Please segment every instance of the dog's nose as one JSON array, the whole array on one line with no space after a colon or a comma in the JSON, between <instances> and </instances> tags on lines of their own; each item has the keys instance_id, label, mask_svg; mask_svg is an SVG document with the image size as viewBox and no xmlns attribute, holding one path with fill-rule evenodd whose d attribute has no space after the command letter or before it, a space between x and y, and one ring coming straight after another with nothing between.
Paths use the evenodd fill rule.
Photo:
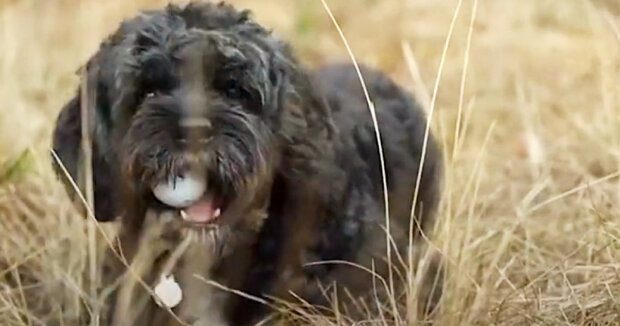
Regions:
<instances>
[{"instance_id":1,"label":"dog's nose","mask_svg":"<svg viewBox=\"0 0 620 326\"><path fill-rule=\"evenodd\" d=\"M183 117L179 122L179 124L182 128L187 129L209 129L212 127L211 123L208 118L203 117L199 117L192 116L188 117Z\"/></svg>"},{"instance_id":2,"label":"dog's nose","mask_svg":"<svg viewBox=\"0 0 620 326\"><path fill-rule=\"evenodd\" d=\"M181 127L183 135L184 135L183 140L187 142L191 142L200 144L208 142L212 136L212 126L211 122L208 118L204 117L190 116L184 116L179 121L179 126Z\"/></svg>"}]
</instances>

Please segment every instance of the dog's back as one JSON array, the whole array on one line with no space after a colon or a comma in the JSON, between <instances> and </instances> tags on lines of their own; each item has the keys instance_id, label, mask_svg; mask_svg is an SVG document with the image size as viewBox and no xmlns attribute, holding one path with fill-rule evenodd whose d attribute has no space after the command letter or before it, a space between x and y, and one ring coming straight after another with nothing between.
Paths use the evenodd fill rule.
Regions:
<instances>
[{"instance_id":1,"label":"dog's back","mask_svg":"<svg viewBox=\"0 0 620 326\"><path fill-rule=\"evenodd\" d=\"M441 153L432 135L425 141L427 118L420 106L408 92L393 82L387 75L363 65L360 69L375 112L382 145L389 198L390 215L393 223L404 223L396 227L406 230L410 220L413 197L420 166L423 162L414 215L416 219L414 236L418 235L421 230L426 232L433 226L435 209L438 205L442 165ZM320 68L314 72L314 78L324 96L331 110L335 126L338 131L336 149L337 164L347 172L351 181L358 184L365 184L364 191L369 193L383 213L384 206L381 164L375 129L367 101L358 74L353 65L342 64ZM422 158L424 146L425 152Z\"/></svg>"},{"instance_id":2,"label":"dog's back","mask_svg":"<svg viewBox=\"0 0 620 326\"><path fill-rule=\"evenodd\" d=\"M384 264L387 251L386 247L384 189L381 163L375 128L366 97L356 70L352 65L342 64L319 68L314 73L314 79L324 96L331 110L337 134L335 143L336 163L346 174L346 185L339 197L332 198L331 207L339 207L340 211L333 214L331 225L323 230L325 247L321 258L325 260L344 260L368 267L374 265L378 274L386 278L388 266ZM407 258L410 236L415 247L423 243L419 233L428 233L434 224L440 193L442 166L442 155L431 133L425 141L427 118L419 105L408 92L394 83L387 75L371 68L362 66L361 71L370 99L373 104L381 139L387 185L390 225L390 236L396 248L391 248L392 259L398 255ZM357 268L342 267L331 272L328 279L336 281L355 295L369 295L372 279L368 273ZM430 301L433 307L436 303L440 289L431 289L420 298L420 302ZM416 189L418 172L421 172L417 194ZM431 309L422 303L420 308L424 310ZM412 204L415 199L415 210L412 212ZM433 298L427 298L434 291Z\"/></svg>"}]
</instances>

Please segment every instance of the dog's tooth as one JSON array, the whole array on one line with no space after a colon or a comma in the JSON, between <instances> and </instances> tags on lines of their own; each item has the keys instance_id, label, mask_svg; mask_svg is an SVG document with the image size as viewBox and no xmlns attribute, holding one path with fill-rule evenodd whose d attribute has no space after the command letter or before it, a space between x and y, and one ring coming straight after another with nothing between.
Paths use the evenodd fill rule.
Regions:
<instances>
[{"instance_id":1,"label":"dog's tooth","mask_svg":"<svg viewBox=\"0 0 620 326\"><path fill-rule=\"evenodd\" d=\"M186 212L184 210L180 210L180 214L183 220L188 220L188 216Z\"/></svg>"},{"instance_id":2,"label":"dog's tooth","mask_svg":"<svg viewBox=\"0 0 620 326\"><path fill-rule=\"evenodd\" d=\"M221 209L219 208L217 208L214 213L214 217L216 218L220 216L221 214Z\"/></svg>"}]
</instances>

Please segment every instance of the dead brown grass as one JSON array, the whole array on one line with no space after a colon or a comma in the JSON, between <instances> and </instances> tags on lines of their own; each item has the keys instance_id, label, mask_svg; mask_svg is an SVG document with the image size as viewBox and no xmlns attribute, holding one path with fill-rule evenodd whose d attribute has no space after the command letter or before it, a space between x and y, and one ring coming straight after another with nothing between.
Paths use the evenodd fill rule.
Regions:
<instances>
[{"instance_id":1,"label":"dead brown grass","mask_svg":"<svg viewBox=\"0 0 620 326\"><path fill-rule=\"evenodd\" d=\"M474 0L463 0L444 61L434 108L433 128L442 143L447 162L442 218L433 238L434 245L448 257L448 271L444 309L438 318L439 325L620 325L620 4L617 0L583 1L528 0L522 1L479 0L471 33L471 48L467 46ZM80 316L94 313L87 274L89 258L87 224L69 205L60 186L50 174L48 154L49 132L56 113L78 85L74 71L96 48L100 39L140 8L160 6L165 1L153 0L128 1L0 0L0 99L0 164L6 168L0 174L0 294L0 325L69 324ZM423 103L430 105L447 33L458 1L332 0L328 2L359 61L383 68L406 87L416 92ZM349 60L344 46L319 1L296 0L231 1L255 10L257 19L291 41L304 61L312 65L338 60ZM318 325L335 323L310 314L301 317Z\"/></svg>"}]
</instances>

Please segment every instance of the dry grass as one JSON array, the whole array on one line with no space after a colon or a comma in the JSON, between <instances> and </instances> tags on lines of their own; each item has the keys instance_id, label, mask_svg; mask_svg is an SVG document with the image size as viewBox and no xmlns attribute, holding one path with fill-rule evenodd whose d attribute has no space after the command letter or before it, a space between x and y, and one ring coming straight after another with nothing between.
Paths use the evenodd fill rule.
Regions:
<instances>
[{"instance_id":1,"label":"dry grass","mask_svg":"<svg viewBox=\"0 0 620 326\"><path fill-rule=\"evenodd\" d=\"M441 219L432 241L448 258L444 311L439 316L439 325L620 325L620 3L616 0L587 1L530 0L516 1L480 0L470 29L473 0L464 0L456 18L435 99L433 90L442 53L457 1L328 0L358 60L384 69L403 85L416 92L423 103L434 106L433 129L443 146L447 164ZM100 39L116 27L120 19L133 14L139 8L159 6L164 1L28 0L0 0L0 99L0 165L0 270L0 325L32 325L69 323L78 316L95 313L87 277L89 258L87 224L69 205L59 184L50 175L48 152L49 133L57 111L77 87L76 68L94 52ZM291 41L304 61L312 65L338 60L349 60L345 47L319 1L297 0L231 1L255 10L257 19ZM318 324L327 322L306 314ZM467 46L471 29L471 47Z\"/></svg>"}]
</instances>

